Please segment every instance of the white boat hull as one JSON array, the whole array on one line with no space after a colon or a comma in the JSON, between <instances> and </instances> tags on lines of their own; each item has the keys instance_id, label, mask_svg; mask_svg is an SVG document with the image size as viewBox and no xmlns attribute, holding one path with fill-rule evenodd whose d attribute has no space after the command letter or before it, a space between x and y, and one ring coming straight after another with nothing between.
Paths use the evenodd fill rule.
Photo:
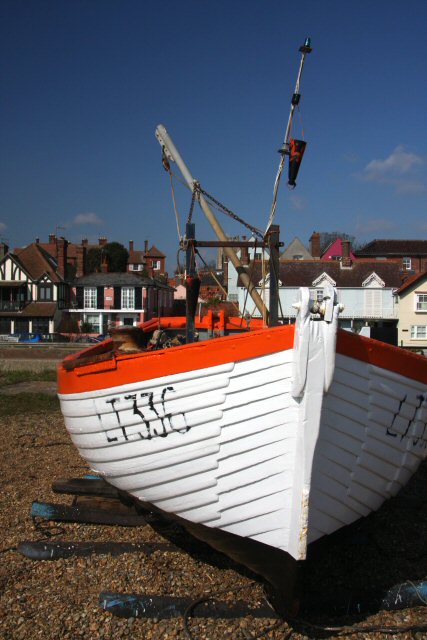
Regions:
<instances>
[{"instance_id":1,"label":"white boat hull","mask_svg":"<svg viewBox=\"0 0 427 640\"><path fill-rule=\"evenodd\" d=\"M257 541L286 552L296 560L305 559L307 544L342 527L375 510L406 483L427 453L427 379L417 380L350 356L337 354L335 368L329 366L325 346L328 342L324 321L307 324L310 335L308 352L296 347L223 364L85 392L59 394L66 426L74 443L91 468L113 485L138 499L193 523L201 524ZM301 375L301 362L307 362L299 397L295 392L295 371ZM325 393L325 381L329 375L328 389Z\"/></svg>"}]
</instances>

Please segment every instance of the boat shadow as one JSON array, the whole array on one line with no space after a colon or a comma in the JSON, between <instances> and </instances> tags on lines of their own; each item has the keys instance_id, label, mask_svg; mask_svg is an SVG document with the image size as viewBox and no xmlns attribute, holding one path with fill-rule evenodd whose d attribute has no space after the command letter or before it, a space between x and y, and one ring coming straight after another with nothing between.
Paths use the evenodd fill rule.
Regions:
<instances>
[{"instance_id":1,"label":"boat shadow","mask_svg":"<svg viewBox=\"0 0 427 640\"><path fill-rule=\"evenodd\" d=\"M422 597L417 601L417 591L411 592L413 597L405 598L404 589L397 601L393 595L394 587L407 583L415 585L426 578L427 570L427 461L425 461L407 485L396 497L389 500L376 512L314 543L309 546L307 559L299 564L300 574L300 584L295 594L300 603L298 615L310 622L320 622L340 618L345 619L346 624L352 624L367 614L373 614L383 609L403 608L425 603ZM164 514L151 513L149 523L158 533L199 561L221 569L233 569L240 574L260 582L260 576L192 534L178 522L164 518ZM271 588L265 583L269 601L273 603ZM285 571L289 569L284 560Z\"/></svg>"},{"instance_id":2,"label":"boat shadow","mask_svg":"<svg viewBox=\"0 0 427 640\"><path fill-rule=\"evenodd\" d=\"M427 461L424 461L413 477L397 496L389 500L376 512L310 545L307 558L303 565L301 614L305 616L357 616L364 613L375 613L382 609L403 608L425 603L424 598L413 588L411 597L406 597L404 589L398 589L405 583L415 586L427 578Z\"/></svg>"}]
</instances>

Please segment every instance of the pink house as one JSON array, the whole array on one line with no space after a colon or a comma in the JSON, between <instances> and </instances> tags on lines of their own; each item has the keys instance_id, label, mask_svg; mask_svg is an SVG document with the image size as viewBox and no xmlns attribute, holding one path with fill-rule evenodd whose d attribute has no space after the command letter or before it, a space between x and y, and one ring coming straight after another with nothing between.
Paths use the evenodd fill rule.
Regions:
<instances>
[{"instance_id":1,"label":"pink house","mask_svg":"<svg viewBox=\"0 0 427 640\"><path fill-rule=\"evenodd\" d=\"M328 246L322 254L320 258L322 261L326 261L335 260L340 261L344 258L350 258L351 262L355 261L355 256L352 252L350 248L350 241L346 240L342 240L338 238Z\"/></svg>"}]
</instances>

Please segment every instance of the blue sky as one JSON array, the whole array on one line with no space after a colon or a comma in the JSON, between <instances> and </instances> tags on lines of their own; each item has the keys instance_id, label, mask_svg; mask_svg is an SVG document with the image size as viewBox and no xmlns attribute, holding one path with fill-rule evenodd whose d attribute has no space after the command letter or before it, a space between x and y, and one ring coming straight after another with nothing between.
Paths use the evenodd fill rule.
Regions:
<instances>
[{"instance_id":1,"label":"blue sky","mask_svg":"<svg viewBox=\"0 0 427 640\"><path fill-rule=\"evenodd\" d=\"M305 244L313 231L345 231L361 242L376 238L427 238L426 38L427 1L421 0L321 0L214 0L2 0L0 9L1 84L0 107L0 235L12 247L25 245L56 231L74 242L103 236L141 249L146 239L168 255L168 268L173 271L178 241L168 178L162 167L160 149L154 135L156 125L163 122L194 176L208 192L255 226L265 228L271 205L272 191L300 57L298 50L307 35L312 39L313 52L307 57L302 80L301 116L307 147L296 190L290 192L282 179L275 222L281 225L281 239L287 244L297 235ZM188 214L190 195L176 182L177 198L182 228ZM214 239L200 211L194 216L199 239ZM222 227L231 235L246 233L239 225L221 216ZM293 134L301 136L300 118L297 113Z\"/></svg>"}]
</instances>

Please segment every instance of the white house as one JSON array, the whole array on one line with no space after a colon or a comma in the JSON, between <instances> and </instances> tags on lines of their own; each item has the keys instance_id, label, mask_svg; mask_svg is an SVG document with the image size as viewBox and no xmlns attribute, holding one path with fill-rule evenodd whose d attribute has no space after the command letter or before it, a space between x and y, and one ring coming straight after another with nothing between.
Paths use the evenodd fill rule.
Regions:
<instances>
[{"instance_id":1,"label":"white house","mask_svg":"<svg viewBox=\"0 0 427 640\"><path fill-rule=\"evenodd\" d=\"M406 280L396 293L398 300L399 313L398 332L398 342L399 346L420 349L427 349L427 272L422 272L414 275Z\"/></svg>"},{"instance_id":2,"label":"white house","mask_svg":"<svg viewBox=\"0 0 427 640\"><path fill-rule=\"evenodd\" d=\"M279 269L279 318L286 322L293 322L297 314L292 304L296 301L299 287L310 287L313 299L321 300L323 296L323 289L327 283L336 288L339 301L345 306L340 316L340 324L344 329L359 330L364 324L385 326L395 329L398 321L398 306L394 295L401 283L399 265L391 263L358 263L328 262L317 260L281 261ZM268 305L269 299L269 275L263 276L263 265L255 263L247 268L247 272ZM255 317L260 315L239 279L237 283L239 308L242 313L247 312Z\"/></svg>"}]
</instances>

